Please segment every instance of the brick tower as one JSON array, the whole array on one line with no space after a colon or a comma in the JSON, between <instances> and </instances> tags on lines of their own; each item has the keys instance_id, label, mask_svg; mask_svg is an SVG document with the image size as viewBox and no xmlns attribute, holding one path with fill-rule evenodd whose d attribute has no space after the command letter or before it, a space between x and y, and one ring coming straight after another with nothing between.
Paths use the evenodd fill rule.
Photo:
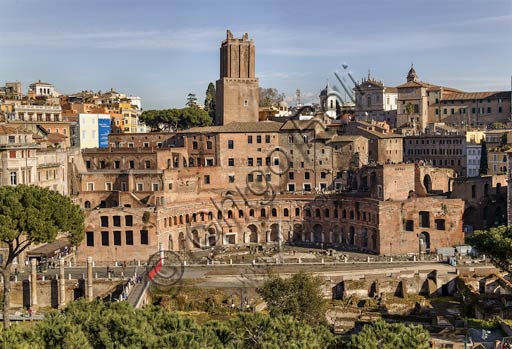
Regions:
<instances>
[{"instance_id":1,"label":"brick tower","mask_svg":"<svg viewBox=\"0 0 512 349\"><path fill-rule=\"evenodd\" d=\"M241 122L257 122L259 119L259 85L258 80L255 76L255 48L253 40L248 40L248 35L246 32L241 39L234 38L231 32L227 29L227 37L222 43L220 49L220 77L216 84L216 112L215 125L224 125L234 121Z\"/></svg>"}]
</instances>

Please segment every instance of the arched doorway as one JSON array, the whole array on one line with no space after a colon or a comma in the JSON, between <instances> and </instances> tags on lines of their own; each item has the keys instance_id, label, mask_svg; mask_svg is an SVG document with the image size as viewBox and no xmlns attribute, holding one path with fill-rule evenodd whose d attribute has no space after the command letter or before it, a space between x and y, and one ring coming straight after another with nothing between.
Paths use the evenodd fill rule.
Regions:
<instances>
[{"instance_id":1,"label":"arched doorway","mask_svg":"<svg viewBox=\"0 0 512 349\"><path fill-rule=\"evenodd\" d=\"M430 176L429 175L425 175L424 180L423 178L423 183L425 188L428 194L432 192L432 181Z\"/></svg>"},{"instance_id":2,"label":"arched doorway","mask_svg":"<svg viewBox=\"0 0 512 349\"><path fill-rule=\"evenodd\" d=\"M199 248L201 247L200 244L199 234L197 230L195 229L193 230L192 231L192 241L193 245L195 248Z\"/></svg>"},{"instance_id":3,"label":"arched doorway","mask_svg":"<svg viewBox=\"0 0 512 349\"><path fill-rule=\"evenodd\" d=\"M425 232L422 232L419 236L419 249L420 253L429 253L430 251L430 238L429 233Z\"/></svg>"},{"instance_id":4,"label":"arched doorway","mask_svg":"<svg viewBox=\"0 0 512 349\"><path fill-rule=\"evenodd\" d=\"M321 242L323 241L322 237L323 233L323 229L322 225L319 224L315 224L313 228L313 242Z\"/></svg>"},{"instance_id":5,"label":"arched doorway","mask_svg":"<svg viewBox=\"0 0 512 349\"><path fill-rule=\"evenodd\" d=\"M297 223L298 224L294 224L293 229L293 236L292 240L295 242L301 242L302 240L302 234L303 230L302 225Z\"/></svg>"},{"instance_id":6,"label":"arched doorway","mask_svg":"<svg viewBox=\"0 0 512 349\"><path fill-rule=\"evenodd\" d=\"M272 224L270 228L271 228L270 235L270 242L278 242L279 240L279 224L275 223L273 224Z\"/></svg>"},{"instance_id":7,"label":"arched doorway","mask_svg":"<svg viewBox=\"0 0 512 349\"><path fill-rule=\"evenodd\" d=\"M352 225L349 229L349 244L351 245L355 245L355 230L353 226Z\"/></svg>"},{"instance_id":8,"label":"arched doorway","mask_svg":"<svg viewBox=\"0 0 512 349\"><path fill-rule=\"evenodd\" d=\"M253 224L252 224L248 226L249 232L250 230L249 238L249 242L252 243L257 243L258 241L258 231L257 227Z\"/></svg>"},{"instance_id":9,"label":"arched doorway","mask_svg":"<svg viewBox=\"0 0 512 349\"><path fill-rule=\"evenodd\" d=\"M463 228L464 232L471 233L472 233L475 228L479 227L474 225L477 223L478 217L478 213L475 207L469 207L464 211L462 219L463 223Z\"/></svg>"},{"instance_id":10,"label":"arched doorway","mask_svg":"<svg viewBox=\"0 0 512 349\"><path fill-rule=\"evenodd\" d=\"M208 246L213 247L217 245L217 232L215 228L214 227L210 227L209 229L208 227Z\"/></svg>"}]
</instances>

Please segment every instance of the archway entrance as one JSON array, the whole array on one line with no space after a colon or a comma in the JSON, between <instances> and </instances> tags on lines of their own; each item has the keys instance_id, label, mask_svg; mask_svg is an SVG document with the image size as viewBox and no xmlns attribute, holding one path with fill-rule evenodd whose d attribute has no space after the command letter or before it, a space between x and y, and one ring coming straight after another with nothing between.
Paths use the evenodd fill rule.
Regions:
<instances>
[{"instance_id":1,"label":"archway entrance","mask_svg":"<svg viewBox=\"0 0 512 349\"><path fill-rule=\"evenodd\" d=\"M192 241L193 245L195 248L199 248L201 247L200 244L199 234L197 230L195 229L193 230L192 231Z\"/></svg>"},{"instance_id":2,"label":"archway entrance","mask_svg":"<svg viewBox=\"0 0 512 349\"><path fill-rule=\"evenodd\" d=\"M208 230L208 245L211 247L213 247L217 245L217 233L215 228L211 227Z\"/></svg>"},{"instance_id":3,"label":"archway entrance","mask_svg":"<svg viewBox=\"0 0 512 349\"><path fill-rule=\"evenodd\" d=\"M322 242L323 229L321 224L315 224L313 228L313 242Z\"/></svg>"},{"instance_id":4,"label":"archway entrance","mask_svg":"<svg viewBox=\"0 0 512 349\"><path fill-rule=\"evenodd\" d=\"M275 223L271 225L270 238L270 242L278 242L279 240L279 225L276 223Z\"/></svg>"},{"instance_id":5,"label":"archway entrance","mask_svg":"<svg viewBox=\"0 0 512 349\"><path fill-rule=\"evenodd\" d=\"M303 229L301 224L294 224L293 229L293 241L296 242L301 242L302 240L302 235Z\"/></svg>"},{"instance_id":6,"label":"archway entrance","mask_svg":"<svg viewBox=\"0 0 512 349\"><path fill-rule=\"evenodd\" d=\"M257 243L258 241L258 231L257 227L253 224L252 224L248 226L248 227L250 231L249 238L249 242L252 243Z\"/></svg>"},{"instance_id":7,"label":"archway entrance","mask_svg":"<svg viewBox=\"0 0 512 349\"><path fill-rule=\"evenodd\" d=\"M429 233L425 232L422 232L419 236L419 249L420 253L429 253L430 251L430 238Z\"/></svg>"},{"instance_id":8,"label":"archway entrance","mask_svg":"<svg viewBox=\"0 0 512 349\"><path fill-rule=\"evenodd\" d=\"M354 227L351 226L349 229L349 244L351 245L355 245L355 231Z\"/></svg>"}]
</instances>

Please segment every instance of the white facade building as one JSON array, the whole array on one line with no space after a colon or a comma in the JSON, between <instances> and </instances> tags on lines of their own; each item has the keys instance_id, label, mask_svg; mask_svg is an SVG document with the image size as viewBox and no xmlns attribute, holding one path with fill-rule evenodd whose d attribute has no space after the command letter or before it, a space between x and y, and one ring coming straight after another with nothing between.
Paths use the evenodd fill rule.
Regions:
<instances>
[{"instance_id":1,"label":"white facade building","mask_svg":"<svg viewBox=\"0 0 512 349\"><path fill-rule=\"evenodd\" d=\"M78 123L78 131L79 145L80 149L104 147L108 146L108 135L110 131L110 114L79 114Z\"/></svg>"},{"instance_id":2,"label":"white facade building","mask_svg":"<svg viewBox=\"0 0 512 349\"><path fill-rule=\"evenodd\" d=\"M477 143L466 143L466 154L467 162L466 167L467 171L466 176L469 177L475 177L479 176L480 165L481 155L481 149L482 145Z\"/></svg>"}]
</instances>

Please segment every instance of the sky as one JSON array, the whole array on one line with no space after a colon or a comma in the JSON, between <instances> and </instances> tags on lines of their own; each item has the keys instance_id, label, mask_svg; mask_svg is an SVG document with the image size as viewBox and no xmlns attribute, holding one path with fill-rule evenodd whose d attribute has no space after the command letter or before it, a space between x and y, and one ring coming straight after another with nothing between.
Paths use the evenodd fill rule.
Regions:
<instances>
[{"instance_id":1,"label":"sky","mask_svg":"<svg viewBox=\"0 0 512 349\"><path fill-rule=\"evenodd\" d=\"M293 0L46 0L0 0L0 84L9 81L21 81L25 92L31 82L39 80L53 83L60 93L72 93L84 90L105 91L110 89L142 97L143 109L180 108L185 105L187 93L195 93L202 102L208 83L219 79L219 47L229 28L237 38L247 32L256 44L256 73L261 87L273 87L285 93L290 104L295 104L295 90L300 89L304 102L317 102L320 90L328 83L341 87L334 76L335 71L348 73L358 80L370 73L390 87L403 83L412 63L422 81L469 91L510 90L512 67L512 0L333 0L315 1Z\"/></svg>"}]
</instances>

